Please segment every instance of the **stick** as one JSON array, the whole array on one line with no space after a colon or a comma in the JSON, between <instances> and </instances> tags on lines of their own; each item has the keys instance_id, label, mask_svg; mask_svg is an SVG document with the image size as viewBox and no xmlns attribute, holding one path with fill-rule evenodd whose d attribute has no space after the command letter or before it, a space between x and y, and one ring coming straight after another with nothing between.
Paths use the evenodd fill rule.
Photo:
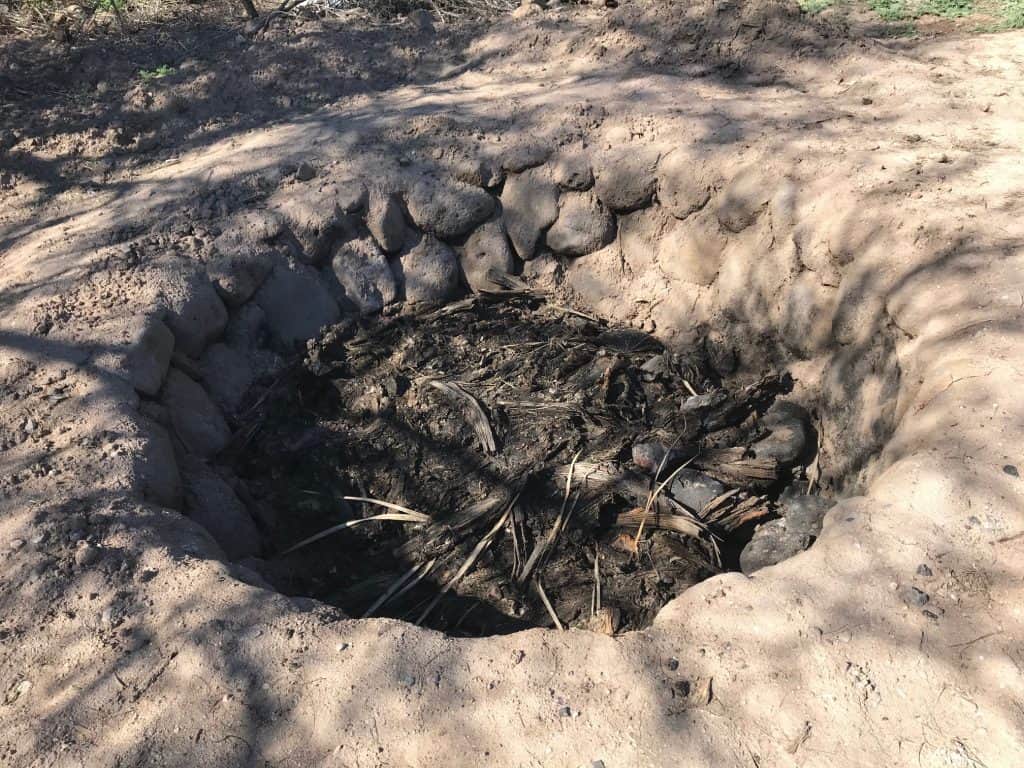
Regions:
<instances>
[{"instance_id":1,"label":"stick","mask_svg":"<svg viewBox=\"0 0 1024 768\"><path fill-rule=\"evenodd\" d=\"M564 627L561 623L551 604L548 599L539 579L535 579L534 584L543 604L553 621L557 629L564 632Z\"/></svg>"}]
</instances>

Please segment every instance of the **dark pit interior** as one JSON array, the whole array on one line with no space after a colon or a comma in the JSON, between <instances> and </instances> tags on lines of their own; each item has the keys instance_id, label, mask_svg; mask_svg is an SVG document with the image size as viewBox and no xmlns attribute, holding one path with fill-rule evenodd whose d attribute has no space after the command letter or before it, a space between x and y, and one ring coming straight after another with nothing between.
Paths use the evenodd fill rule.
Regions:
<instances>
[{"instance_id":1,"label":"dark pit interior","mask_svg":"<svg viewBox=\"0 0 1024 768\"><path fill-rule=\"evenodd\" d=\"M581 627L611 634L648 627L661 607L688 587L723 570L753 570L810 546L828 502L807 493L813 486L817 440L811 415L785 398L792 385L785 375L731 376L735 361L700 342L690 349L668 351L650 335L561 307L538 294L513 286L438 308L426 308L337 325L309 344L305 357L284 372L249 411L232 464L259 504L273 510L266 574L281 591L334 604L352 616L391 616L462 636L485 636L535 627Z\"/></svg>"}]
</instances>

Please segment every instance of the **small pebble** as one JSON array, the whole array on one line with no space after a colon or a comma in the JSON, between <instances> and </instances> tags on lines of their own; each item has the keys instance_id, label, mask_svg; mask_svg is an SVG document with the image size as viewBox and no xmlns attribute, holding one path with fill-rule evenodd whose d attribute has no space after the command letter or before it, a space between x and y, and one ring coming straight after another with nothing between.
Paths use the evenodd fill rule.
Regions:
<instances>
[{"instance_id":1,"label":"small pebble","mask_svg":"<svg viewBox=\"0 0 1024 768\"><path fill-rule=\"evenodd\" d=\"M9 542L9 548L13 551L17 551L24 547L26 543L24 539L19 538L15 538Z\"/></svg>"},{"instance_id":2,"label":"small pebble","mask_svg":"<svg viewBox=\"0 0 1024 768\"><path fill-rule=\"evenodd\" d=\"M312 165L304 161L298 165L296 172L296 179L300 181L308 181L312 179L316 176L316 172Z\"/></svg>"},{"instance_id":3,"label":"small pebble","mask_svg":"<svg viewBox=\"0 0 1024 768\"><path fill-rule=\"evenodd\" d=\"M930 598L928 594L921 590L915 587L910 587L903 592L903 599L909 604L919 607L923 606L929 602Z\"/></svg>"},{"instance_id":4,"label":"small pebble","mask_svg":"<svg viewBox=\"0 0 1024 768\"><path fill-rule=\"evenodd\" d=\"M925 617L934 621L937 621L939 617L937 614L929 610L926 609L921 612Z\"/></svg>"},{"instance_id":5,"label":"small pebble","mask_svg":"<svg viewBox=\"0 0 1024 768\"><path fill-rule=\"evenodd\" d=\"M666 665L670 671L676 671L679 667L679 663L678 659L674 658L669 658Z\"/></svg>"},{"instance_id":6,"label":"small pebble","mask_svg":"<svg viewBox=\"0 0 1024 768\"><path fill-rule=\"evenodd\" d=\"M558 711L558 715L561 717L572 717L572 711L569 706L562 706Z\"/></svg>"},{"instance_id":7,"label":"small pebble","mask_svg":"<svg viewBox=\"0 0 1024 768\"><path fill-rule=\"evenodd\" d=\"M1019 477L1019 472L1016 466L1009 464L1003 466L1003 472L1008 475L1014 477Z\"/></svg>"},{"instance_id":8,"label":"small pebble","mask_svg":"<svg viewBox=\"0 0 1024 768\"><path fill-rule=\"evenodd\" d=\"M933 577L933 573L928 565L923 563L918 566L916 571L917 575L927 578Z\"/></svg>"}]
</instances>

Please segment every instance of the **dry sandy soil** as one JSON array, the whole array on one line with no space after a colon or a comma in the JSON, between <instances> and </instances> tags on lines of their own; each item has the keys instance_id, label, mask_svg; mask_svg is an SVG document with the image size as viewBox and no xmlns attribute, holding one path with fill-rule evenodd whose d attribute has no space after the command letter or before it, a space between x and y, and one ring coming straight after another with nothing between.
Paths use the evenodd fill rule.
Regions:
<instances>
[{"instance_id":1,"label":"dry sandy soil","mask_svg":"<svg viewBox=\"0 0 1024 768\"><path fill-rule=\"evenodd\" d=\"M1024 400L1024 161L1024 33L882 43L811 25L779 4L625 2L617 9L572 6L460 29L360 28L325 21L278 25L252 42L220 24L196 23L142 33L114 50L101 40L66 50L19 38L2 41L0 156L0 764L14 766L374 765L1019 766L1024 762ZM240 529L217 530L217 514L259 517L240 482L218 466L249 386L324 324L381 300L454 297L479 263L502 264L571 305L652 331L667 344L684 345L705 333L747 373L786 368L798 382L794 395L820 419L822 484L841 497L809 551L748 577L734 572L703 581L666 606L650 629L618 636L540 629L484 639L456 639L391 619L350 620L329 606L275 593L261 577L260 542L243 546ZM392 225L431 247L397 245L383 282L331 287L330 230L360 217L361 188L371 189L365 220L379 242ZM524 261L480 234L505 228ZM166 78L139 80L138 70L170 65Z\"/></svg>"}]
</instances>

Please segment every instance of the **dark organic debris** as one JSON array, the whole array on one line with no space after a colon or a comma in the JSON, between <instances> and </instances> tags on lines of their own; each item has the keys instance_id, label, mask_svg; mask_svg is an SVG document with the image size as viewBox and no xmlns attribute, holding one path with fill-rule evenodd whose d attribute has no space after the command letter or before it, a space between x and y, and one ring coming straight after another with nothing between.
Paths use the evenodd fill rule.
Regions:
<instances>
[{"instance_id":1,"label":"dark organic debris","mask_svg":"<svg viewBox=\"0 0 1024 768\"><path fill-rule=\"evenodd\" d=\"M804 469L792 459L805 448L791 422L761 418L791 386L788 378L776 375L723 388L701 344L690 352L669 351L647 333L614 327L530 293L510 277L493 291L439 308L421 308L361 325L340 324L309 345L306 360L255 407L238 470L258 493L281 512L273 538L281 554L270 570L280 589L335 603L355 615L392 615L461 634L490 634L534 626L581 627L608 634L647 626L662 606L690 585L737 564L739 552L759 522L776 515L775 499Z\"/></svg>"}]
</instances>

